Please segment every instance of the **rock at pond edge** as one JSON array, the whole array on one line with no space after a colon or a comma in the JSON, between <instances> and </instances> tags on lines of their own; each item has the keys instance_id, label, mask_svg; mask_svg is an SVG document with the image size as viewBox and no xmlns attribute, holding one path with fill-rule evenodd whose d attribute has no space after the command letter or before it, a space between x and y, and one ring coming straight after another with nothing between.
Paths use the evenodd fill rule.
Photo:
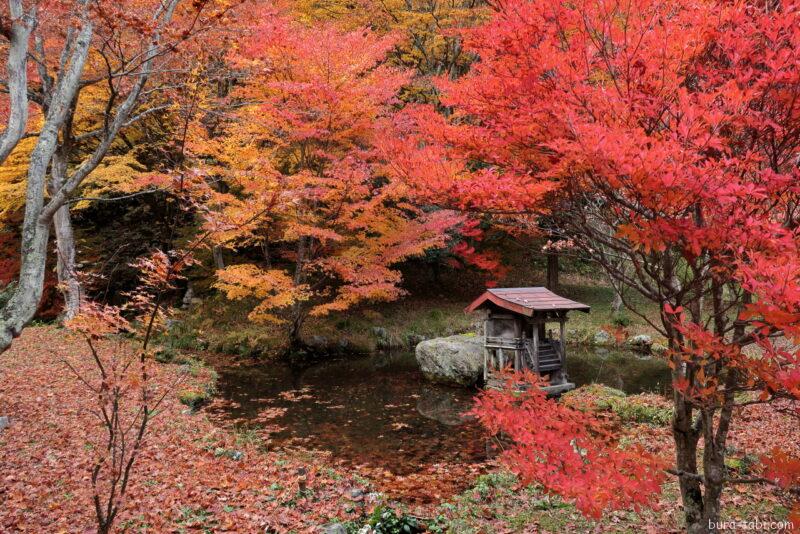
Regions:
<instances>
[{"instance_id":1,"label":"rock at pond edge","mask_svg":"<svg viewBox=\"0 0 800 534\"><path fill-rule=\"evenodd\" d=\"M464 386L471 386L477 383L482 374L483 368L483 337L474 335L457 335L427 340L417 344L415 352L417 361L424 376L432 382Z\"/></svg>"}]
</instances>

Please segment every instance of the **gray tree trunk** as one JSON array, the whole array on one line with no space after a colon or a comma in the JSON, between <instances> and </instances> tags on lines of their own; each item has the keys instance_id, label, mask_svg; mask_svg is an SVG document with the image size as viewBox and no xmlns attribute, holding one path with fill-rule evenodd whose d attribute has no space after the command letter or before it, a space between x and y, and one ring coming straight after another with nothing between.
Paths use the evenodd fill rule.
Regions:
<instances>
[{"instance_id":1,"label":"gray tree trunk","mask_svg":"<svg viewBox=\"0 0 800 534\"><path fill-rule=\"evenodd\" d=\"M217 246L212 247L212 254L215 267L218 270L224 269L225 267L224 257L223 256L221 247Z\"/></svg>"},{"instance_id":2,"label":"gray tree trunk","mask_svg":"<svg viewBox=\"0 0 800 534\"><path fill-rule=\"evenodd\" d=\"M71 319L79 312L83 299L83 290L77 271L75 239L71 220L69 204L63 204L55 213L53 220L53 226L56 239L57 261L57 271L60 289L64 299L64 319ZM58 149L51 160L51 179L50 186L52 192L62 186L66 177L67 165L66 155Z\"/></svg>"},{"instance_id":3,"label":"gray tree trunk","mask_svg":"<svg viewBox=\"0 0 800 534\"><path fill-rule=\"evenodd\" d=\"M93 25L90 19L85 18L81 29L74 38L68 67L60 76L38 139L30 158L27 179L25 207L21 244L21 265L18 283L8 303L0 312L0 353L8 348L14 338L20 334L23 328L34 316L42 295L51 220L42 216L47 170L56 148L59 132L66 119L77 92L93 33Z\"/></svg>"},{"instance_id":4,"label":"gray tree trunk","mask_svg":"<svg viewBox=\"0 0 800 534\"><path fill-rule=\"evenodd\" d=\"M614 291L614 295L611 303L611 307L614 314L618 314L622 311L623 302L622 297L620 293L617 289L615 285L612 284Z\"/></svg>"},{"instance_id":5,"label":"gray tree trunk","mask_svg":"<svg viewBox=\"0 0 800 534\"><path fill-rule=\"evenodd\" d=\"M113 141L128 121L152 72L154 60L162 50L161 31L171 20L179 0L172 0L157 7L153 20L158 21L158 28L148 40L147 49L137 73L132 74L134 81L127 96L114 111L109 113L99 135L100 141L90 156L64 180L60 187L54 189L46 206L44 195L47 171L58 144L58 135L68 117L79 90L81 78L94 31L93 23L88 11L87 3L83 3L80 31L68 32L57 80L49 89L51 93L44 96L47 109L43 126L29 161L25 213L23 222L21 246L21 266L18 285L7 304L0 312L0 352L6 350L34 315L42 295L50 227L59 211L68 201L70 196L81 183L101 162L110 148ZM13 9L21 10L20 0L9 0ZM0 140L5 143L6 132Z\"/></svg>"},{"instance_id":6,"label":"gray tree trunk","mask_svg":"<svg viewBox=\"0 0 800 534\"><path fill-rule=\"evenodd\" d=\"M83 289L78 276L76 260L76 252L74 236L69 209L69 205L65 204L56 211L53 221L57 247L57 271L60 288L65 302L63 318L69 319L77 315L83 300Z\"/></svg>"},{"instance_id":7,"label":"gray tree trunk","mask_svg":"<svg viewBox=\"0 0 800 534\"><path fill-rule=\"evenodd\" d=\"M25 132L28 118L28 102L27 59L29 38L34 24L31 16L25 14L21 0L9 0L9 13L11 17L10 40L7 59L7 88L9 95L10 108L6 128L0 136L0 164L5 160L21 139Z\"/></svg>"}]
</instances>

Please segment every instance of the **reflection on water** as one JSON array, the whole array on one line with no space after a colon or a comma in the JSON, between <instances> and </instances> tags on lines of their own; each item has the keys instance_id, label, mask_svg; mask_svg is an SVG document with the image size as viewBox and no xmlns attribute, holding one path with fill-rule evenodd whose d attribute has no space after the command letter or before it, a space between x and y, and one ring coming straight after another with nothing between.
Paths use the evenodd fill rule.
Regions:
<instances>
[{"instance_id":1,"label":"reflection on water","mask_svg":"<svg viewBox=\"0 0 800 534\"><path fill-rule=\"evenodd\" d=\"M486 458L486 441L478 425L461 414L469 410L476 391L432 385L425 381L418 369L413 354L374 355L366 358L322 362L302 370L273 362L255 366L219 367L219 393L224 402L210 408L232 422L261 426L270 431L271 444L278 447L292 445L331 452L335 458L353 465L365 464L386 469L400 475L418 471L420 466L452 462L475 463Z\"/></svg>"},{"instance_id":2,"label":"reflection on water","mask_svg":"<svg viewBox=\"0 0 800 534\"><path fill-rule=\"evenodd\" d=\"M437 464L475 464L485 460L487 442L477 424L462 414L470 408L475 390L450 388L427 383L420 374L413 353L376 355L348 360L324 361L301 369L274 362L267 362L256 365L218 365L220 401L209 409L229 422L260 428L269 433L271 446L297 446L330 452L335 459L354 466L367 466L391 471L394 475L406 475ZM633 394L646 391L664 392L669 384L669 368L659 359L642 359L630 353L570 347L568 354L568 371L572 381L579 385L598 381Z\"/></svg>"},{"instance_id":3,"label":"reflection on water","mask_svg":"<svg viewBox=\"0 0 800 534\"><path fill-rule=\"evenodd\" d=\"M567 363L570 380L578 386L593 383L600 383L623 391L629 394L649 392L666 394L670 391L671 385L670 369L663 359L655 356L635 354L631 352L589 347L568 347Z\"/></svg>"}]
</instances>

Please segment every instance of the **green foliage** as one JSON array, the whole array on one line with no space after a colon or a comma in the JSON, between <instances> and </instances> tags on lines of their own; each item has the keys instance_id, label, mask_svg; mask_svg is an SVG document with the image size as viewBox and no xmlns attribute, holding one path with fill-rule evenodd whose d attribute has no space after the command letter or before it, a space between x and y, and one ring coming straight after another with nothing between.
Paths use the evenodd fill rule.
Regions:
<instances>
[{"instance_id":1,"label":"green foliage","mask_svg":"<svg viewBox=\"0 0 800 534\"><path fill-rule=\"evenodd\" d=\"M612 324L616 326L623 327L627 327L631 325L631 320L629 316L622 312L614 315L612 319Z\"/></svg>"},{"instance_id":2,"label":"green foliage","mask_svg":"<svg viewBox=\"0 0 800 534\"><path fill-rule=\"evenodd\" d=\"M210 399L210 395L205 391L193 389L179 390L178 397L179 401L194 411L198 409Z\"/></svg>"},{"instance_id":3,"label":"green foliage","mask_svg":"<svg viewBox=\"0 0 800 534\"><path fill-rule=\"evenodd\" d=\"M202 350L207 348L207 342L198 337L197 333L190 324L180 320L175 320L170 323L169 328L158 337L162 347L173 351L184 350Z\"/></svg>"},{"instance_id":4,"label":"green foliage","mask_svg":"<svg viewBox=\"0 0 800 534\"><path fill-rule=\"evenodd\" d=\"M398 515L393 509L386 507L377 507L369 519L368 524L372 529L375 534L414 534L424 532L423 528L419 524L416 518L405 515Z\"/></svg>"},{"instance_id":5,"label":"green foliage","mask_svg":"<svg viewBox=\"0 0 800 534\"><path fill-rule=\"evenodd\" d=\"M170 346L164 346L162 345L155 350L154 359L160 363L166 364L170 363L183 364L189 361L180 351Z\"/></svg>"},{"instance_id":6,"label":"green foliage","mask_svg":"<svg viewBox=\"0 0 800 534\"><path fill-rule=\"evenodd\" d=\"M214 527L217 522L214 516L213 512L207 510L202 507L182 506L179 510L179 518L176 523L180 525L178 532L186 532L190 531L194 532L198 531L209 534L215 531Z\"/></svg>"},{"instance_id":7,"label":"green foliage","mask_svg":"<svg viewBox=\"0 0 800 534\"><path fill-rule=\"evenodd\" d=\"M759 459L757 456L750 454L746 454L737 457L729 456L725 458L725 465L729 472L738 477L745 477L750 476L754 473L755 469L753 469L759 465Z\"/></svg>"},{"instance_id":8,"label":"green foliage","mask_svg":"<svg viewBox=\"0 0 800 534\"><path fill-rule=\"evenodd\" d=\"M647 424L655 426L666 426L671 422L672 414L672 409L664 405L654 402L654 395L634 395L628 396L620 390L599 384L593 384L588 386L582 387L567 393L563 397L564 401L578 407L586 408L603 411L610 411L617 415L623 423L634 423Z\"/></svg>"},{"instance_id":9,"label":"green foliage","mask_svg":"<svg viewBox=\"0 0 800 534\"><path fill-rule=\"evenodd\" d=\"M519 487L519 480L517 476L507 471L498 471L479 476L475 481L473 487L451 501L441 504L437 515L427 525L428 531L437 534L475 534L492 531L496 529L505 532L531 532L534 524L540 527L535 531L560 532L567 530L589 530L588 524L581 518L575 516L575 508L558 497L544 494L538 486ZM486 522L487 518L491 518L491 529Z\"/></svg>"},{"instance_id":10,"label":"green foliage","mask_svg":"<svg viewBox=\"0 0 800 534\"><path fill-rule=\"evenodd\" d=\"M664 345L660 343L655 343L651 346L650 351L654 354L660 356L664 356L667 352L670 349Z\"/></svg>"},{"instance_id":11,"label":"green foliage","mask_svg":"<svg viewBox=\"0 0 800 534\"><path fill-rule=\"evenodd\" d=\"M182 367L182 371L196 378L202 378L202 382L198 385L182 390L178 392L178 398L181 403L187 406L193 411L195 411L208 402L216 392L217 380L218 376L216 372L208 367L202 362L198 360L190 359Z\"/></svg>"},{"instance_id":12,"label":"green foliage","mask_svg":"<svg viewBox=\"0 0 800 534\"><path fill-rule=\"evenodd\" d=\"M665 426L671 423L672 415L672 409L652 406L627 399L623 402L612 403L611 409L625 422L643 423L655 426Z\"/></svg>"},{"instance_id":13,"label":"green foliage","mask_svg":"<svg viewBox=\"0 0 800 534\"><path fill-rule=\"evenodd\" d=\"M566 393L561 397L565 400L577 398L589 398L603 403L610 402L610 399L618 399L625 398L626 394L621 390L601 384L591 384Z\"/></svg>"},{"instance_id":14,"label":"green foliage","mask_svg":"<svg viewBox=\"0 0 800 534\"><path fill-rule=\"evenodd\" d=\"M244 447L253 446L261 450L267 450L262 433L257 428L237 428L235 431L235 443L239 446Z\"/></svg>"},{"instance_id":15,"label":"green foliage","mask_svg":"<svg viewBox=\"0 0 800 534\"><path fill-rule=\"evenodd\" d=\"M513 488L518 482L518 478L513 473L502 471L487 474L479 476L476 480L473 489L474 495L479 499L484 500L491 495L494 490L501 489L506 489Z\"/></svg>"}]
</instances>

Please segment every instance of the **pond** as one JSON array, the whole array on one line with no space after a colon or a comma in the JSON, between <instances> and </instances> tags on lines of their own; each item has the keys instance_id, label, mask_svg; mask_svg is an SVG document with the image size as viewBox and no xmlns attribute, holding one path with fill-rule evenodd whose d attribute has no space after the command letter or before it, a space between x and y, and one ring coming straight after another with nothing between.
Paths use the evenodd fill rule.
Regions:
<instances>
[{"instance_id":1,"label":"pond","mask_svg":"<svg viewBox=\"0 0 800 534\"><path fill-rule=\"evenodd\" d=\"M441 492L461 491L471 479L463 470L478 472L492 450L479 425L462 414L469 410L476 390L452 388L430 384L422 377L412 353L387 353L358 358L326 361L303 367L271 362L256 364L216 364L220 400L209 408L213 415L226 422L268 434L268 443L273 447L300 447L329 453L334 461L370 474L379 473L396 491L395 497L413 500L430 487L435 474L441 475L445 464L452 480ZM598 381L633 394L644 391L663 392L669 381L669 370L663 362L655 359L640 359L630 354L572 348L568 356L570 377L579 385Z\"/></svg>"}]
</instances>

